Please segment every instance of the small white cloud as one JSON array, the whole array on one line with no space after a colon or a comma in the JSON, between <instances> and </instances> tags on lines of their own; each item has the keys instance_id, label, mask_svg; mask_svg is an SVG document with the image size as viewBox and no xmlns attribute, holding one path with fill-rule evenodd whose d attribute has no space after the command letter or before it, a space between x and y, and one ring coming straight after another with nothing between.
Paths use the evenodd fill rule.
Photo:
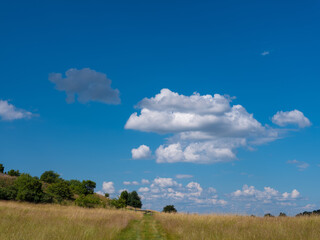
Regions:
<instances>
[{"instance_id":1,"label":"small white cloud","mask_svg":"<svg viewBox=\"0 0 320 240\"><path fill-rule=\"evenodd\" d=\"M149 184L150 183L149 180L145 179L142 179L141 182L141 184Z\"/></svg>"},{"instance_id":2,"label":"small white cloud","mask_svg":"<svg viewBox=\"0 0 320 240\"><path fill-rule=\"evenodd\" d=\"M139 146L139 147L135 149L135 148L131 150L133 160L134 159L145 159L150 157L151 155L151 151L149 147L145 145L143 145Z\"/></svg>"},{"instance_id":3,"label":"small white cloud","mask_svg":"<svg viewBox=\"0 0 320 240\"><path fill-rule=\"evenodd\" d=\"M150 189L147 187L142 187L138 189L138 192L143 192L141 193L148 192L149 192Z\"/></svg>"},{"instance_id":4,"label":"small white cloud","mask_svg":"<svg viewBox=\"0 0 320 240\"><path fill-rule=\"evenodd\" d=\"M111 89L111 80L103 73L97 72L89 68L84 68L80 70L72 68L72 69L67 70L65 74L67 77L63 78L61 73L53 73L49 74L49 81L55 83L57 90L61 91L65 91L67 95L66 101L69 103L74 103L76 96L79 102L84 103L92 101L101 102L107 104L120 104L119 91L116 89Z\"/></svg>"},{"instance_id":5,"label":"small white cloud","mask_svg":"<svg viewBox=\"0 0 320 240\"><path fill-rule=\"evenodd\" d=\"M111 194L115 192L114 183L110 181L111 182L103 182L102 189L104 193L108 193Z\"/></svg>"},{"instance_id":6,"label":"small white cloud","mask_svg":"<svg viewBox=\"0 0 320 240\"><path fill-rule=\"evenodd\" d=\"M282 111L278 111L272 118L272 122L280 126L293 125L297 125L301 128L311 126L311 123L309 119L305 117L303 113L301 111L297 110L292 110L294 111L288 111L284 112Z\"/></svg>"},{"instance_id":7,"label":"small white cloud","mask_svg":"<svg viewBox=\"0 0 320 240\"><path fill-rule=\"evenodd\" d=\"M193 178L193 175L183 174L178 174L177 173L176 178L181 179Z\"/></svg>"},{"instance_id":8,"label":"small white cloud","mask_svg":"<svg viewBox=\"0 0 320 240\"><path fill-rule=\"evenodd\" d=\"M263 56L269 55L270 53L270 51L264 51L260 54Z\"/></svg>"},{"instance_id":9,"label":"small white cloud","mask_svg":"<svg viewBox=\"0 0 320 240\"><path fill-rule=\"evenodd\" d=\"M135 181L129 182L131 181L124 181L123 184L126 185L139 185L139 182Z\"/></svg>"},{"instance_id":10,"label":"small white cloud","mask_svg":"<svg viewBox=\"0 0 320 240\"><path fill-rule=\"evenodd\" d=\"M297 167L299 171L303 171L307 169L310 165L308 163L301 161L294 160L290 160L286 162L289 164L291 164L296 166Z\"/></svg>"},{"instance_id":11,"label":"small white cloud","mask_svg":"<svg viewBox=\"0 0 320 240\"><path fill-rule=\"evenodd\" d=\"M4 100L0 100L0 115L1 119L7 121L11 121L21 119L27 119L32 117L34 115L30 112L26 111L22 109L18 109L13 105L9 103L10 102Z\"/></svg>"}]
</instances>

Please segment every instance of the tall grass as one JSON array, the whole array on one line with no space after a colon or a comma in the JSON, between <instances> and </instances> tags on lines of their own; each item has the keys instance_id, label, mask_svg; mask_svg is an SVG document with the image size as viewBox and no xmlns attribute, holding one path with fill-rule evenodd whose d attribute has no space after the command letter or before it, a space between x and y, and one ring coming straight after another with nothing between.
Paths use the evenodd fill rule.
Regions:
<instances>
[{"instance_id":1,"label":"tall grass","mask_svg":"<svg viewBox=\"0 0 320 240\"><path fill-rule=\"evenodd\" d=\"M156 219L161 223L165 230L174 234L184 240L222 240L262 240L266 239L279 240L320 240L320 217L312 216L314 217L264 217L235 216L203 215L171 214L162 214L155 214Z\"/></svg>"},{"instance_id":2,"label":"tall grass","mask_svg":"<svg viewBox=\"0 0 320 240\"><path fill-rule=\"evenodd\" d=\"M62 240L66 239L70 240L95 239L93 240L106 239L114 239L119 232L128 225L129 221L142 218L142 214L131 211L120 210L96 209L86 209L72 206L50 205L39 205L24 203L4 201L0 201L0 240Z\"/></svg>"}]
</instances>

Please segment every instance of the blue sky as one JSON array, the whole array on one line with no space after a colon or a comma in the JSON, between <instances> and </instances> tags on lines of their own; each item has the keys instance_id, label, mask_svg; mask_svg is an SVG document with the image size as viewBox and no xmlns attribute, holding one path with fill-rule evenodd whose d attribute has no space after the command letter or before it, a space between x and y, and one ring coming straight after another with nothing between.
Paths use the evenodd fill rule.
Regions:
<instances>
[{"instance_id":1,"label":"blue sky","mask_svg":"<svg viewBox=\"0 0 320 240\"><path fill-rule=\"evenodd\" d=\"M320 85L319 80L320 4L316 1L222 1L142 1L138 2L126 1L119 3L104 1L46 1L22 2L10 2L0 4L1 49L0 126L0 161L8 169L15 169L39 176L43 171L53 169L67 179L91 179L97 182L97 191L108 191L115 197L121 189L140 190L145 207L160 209L167 204L175 204L179 211L192 212L214 212L255 214L287 212L291 214L320 208L320 195L317 190L319 179L320 102L317 97ZM231 116L238 116L241 121L235 121ZM136 112L137 118L129 117ZM133 156L132 149L138 149Z\"/></svg>"}]
</instances>

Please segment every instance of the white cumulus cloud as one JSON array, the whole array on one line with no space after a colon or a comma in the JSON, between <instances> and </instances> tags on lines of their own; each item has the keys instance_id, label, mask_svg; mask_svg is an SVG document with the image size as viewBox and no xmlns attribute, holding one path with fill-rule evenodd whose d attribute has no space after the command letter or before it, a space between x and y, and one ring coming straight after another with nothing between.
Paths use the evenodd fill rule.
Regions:
<instances>
[{"instance_id":1,"label":"white cumulus cloud","mask_svg":"<svg viewBox=\"0 0 320 240\"><path fill-rule=\"evenodd\" d=\"M310 120L306 117L304 115L301 111L297 110L292 110L294 111L288 111L284 112L282 111L278 111L272 118L272 122L280 126L293 125L297 125L301 128L304 128L310 126L311 124Z\"/></svg>"},{"instance_id":2,"label":"white cumulus cloud","mask_svg":"<svg viewBox=\"0 0 320 240\"><path fill-rule=\"evenodd\" d=\"M103 182L102 189L104 193L108 193L111 194L115 192L114 183L110 181L111 182Z\"/></svg>"},{"instance_id":3,"label":"white cumulus cloud","mask_svg":"<svg viewBox=\"0 0 320 240\"><path fill-rule=\"evenodd\" d=\"M167 143L161 145L155 150L156 160L159 163L189 162L196 163L209 163L224 162L236 159L236 149L250 145L262 144L279 138L279 134L277 130L263 125L253 117L253 114L248 113L244 107L240 105L230 105L232 98L218 94L210 95L202 95L195 93L190 96L183 95L173 92L168 89L163 89L154 97L146 98L137 104L137 107L141 109L139 114L137 111L130 116L125 126L126 129L132 129L147 132L153 132L163 134L171 134Z\"/></svg>"},{"instance_id":4,"label":"white cumulus cloud","mask_svg":"<svg viewBox=\"0 0 320 240\"><path fill-rule=\"evenodd\" d=\"M135 149L135 148L131 150L133 160L134 159L145 159L151 156L151 151L149 147L145 145L143 145L139 146L139 147Z\"/></svg>"},{"instance_id":5,"label":"white cumulus cloud","mask_svg":"<svg viewBox=\"0 0 320 240\"><path fill-rule=\"evenodd\" d=\"M0 116L2 120L7 121L11 121L21 119L27 119L32 117L34 115L30 112L26 111L25 110L16 108L16 107L5 100L0 100Z\"/></svg>"},{"instance_id":6,"label":"white cumulus cloud","mask_svg":"<svg viewBox=\"0 0 320 240\"><path fill-rule=\"evenodd\" d=\"M101 102L107 104L120 104L119 91L111 87L111 80L103 73L97 72L89 68L84 68L80 70L72 68L66 71L64 78L61 73L53 73L49 74L49 81L53 82L56 86L56 89L60 91L65 91L67 95L66 101L69 103L75 102L76 95L79 102L84 103L92 101Z\"/></svg>"}]
</instances>

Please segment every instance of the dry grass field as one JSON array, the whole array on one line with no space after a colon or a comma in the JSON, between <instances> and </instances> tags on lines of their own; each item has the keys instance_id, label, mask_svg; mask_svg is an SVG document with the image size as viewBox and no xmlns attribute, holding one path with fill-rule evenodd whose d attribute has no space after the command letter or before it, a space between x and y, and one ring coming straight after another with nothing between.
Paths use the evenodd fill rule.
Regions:
<instances>
[{"instance_id":1,"label":"dry grass field","mask_svg":"<svg viewBox=\"0 0 320 240\"><path fill-rule=\"evenodd\" d=\"M156 214L155 217L161 224L164 229L168 232L176 235L179 239L188 240L266 240L320 240L320 217L260 217L238 216L201 215L173 214Z\"/></svg>"},{"instance_id":2,"label":"dry grass field","mask_svg":"<svg viewBox=\"0 0 320 240\"><path fill-rule=\"evenodd\" d=\"M131 220L141 219L143 214L130 211L120 210L96 209L86 209L78 207L47 204L48 205L23 203L8 201L0 201L0 240L8 240L72 240L93 239L97 240L102 239L113 239L119 234L121 230L125 228Z\"/></svg>"}]
</instances>

